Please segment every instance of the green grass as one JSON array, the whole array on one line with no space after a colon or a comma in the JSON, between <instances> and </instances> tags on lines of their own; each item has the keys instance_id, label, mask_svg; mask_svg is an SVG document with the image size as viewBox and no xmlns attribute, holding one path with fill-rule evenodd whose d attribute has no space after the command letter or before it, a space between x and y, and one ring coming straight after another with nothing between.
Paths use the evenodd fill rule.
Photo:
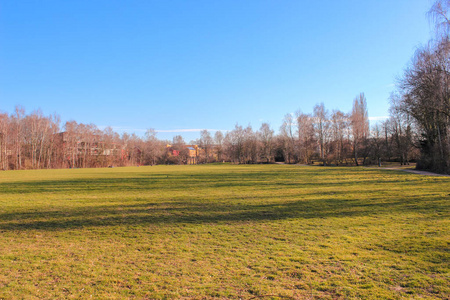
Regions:
<instances>
[{"instance_id":1,"label":"green grass","mask_svg":"<svg viewBox=\"0 0 450 300\"><path fill-rule=\"evenodd\" d=\"M402 299L447 299L450 294L450 209L450 178L423 176L398 171L361 168L307 167L280 165L239 166L235 165L204 165L200 166L164 166L97 169L14 171L0 173L0 299L92 298L97 299L208 299L212 298L231 299Z\"/></svg>"}]
</instances>

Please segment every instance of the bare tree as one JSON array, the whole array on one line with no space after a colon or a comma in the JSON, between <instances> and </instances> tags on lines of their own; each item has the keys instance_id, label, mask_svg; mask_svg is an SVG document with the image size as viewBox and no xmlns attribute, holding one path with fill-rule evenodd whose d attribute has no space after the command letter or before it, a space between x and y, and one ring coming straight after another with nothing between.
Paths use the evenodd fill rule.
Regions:
<instances>
[{"instance_id":1,"label":"bare tree","mask_svg":"<svg viewBox=\"0 0 450 300\"><path fill-rule=\"evenodd\" d=\"M224 136L222 132L220 131L216 131L214 137L214 142L216 147L217 157L218 161L222 161L223 157L224 150L223 148L224 140Z\"/></svg>"},{"instance_id":2,"label":"bare tree","mask_svg":"<svg viewBox=\"0 0 450 300\"><path fill-rule=\"evenodd\" d=\"M317 139L319 144L320 154L320 158L323 164L326 165L328 152L329 141L330 123L328 117L328 112L325 108L324 104L322 103L319 105L315 105L314 110L315 130L317 134Z\"/></svg>"},{"instance_id":3,"label":"bare tree","mask_svg":"<svg viewBox=\"0 0 450 300\"><path fill-rule=\"evenodd\" d=\"M12 118L12 130L14 138L14 156L16 157L15 162L15 169L21 169L22 167L22 163L23 159L22 154L23 147L22 146L24 141L23 140L23 119L25 115L25 109L21 106L16 106L15 109L15 113Z\"/></svg>"},{"instance_id":4,"label":"bare tree","mask_svg":"<svg viewBox=\"0 0 450 300\"><path fill-rule=\"evenodd\" d=\"M389 119L386 120L381 123L384 141L384 147L385 155L387 160L390 161L392 156L393 156L392 151L393 149L391 135L391 126L392 128L391 120Z\"/></svg>"},{"instance_id":5,"label":"bare tree","mask_svg":"<svg viewBox=\"0 0 450 300\"><path fill-rule=\"evenodd\" d=\"M140 158L136 158L139 162L144 164L155 165L162 156L165 151L165 147L162 142L157 139L157 132L151 128L146 130L145 135L145 139L141 146L139 146L139 140L135 137L133 137L134 150L133 151L134 155L141 154ZM184 144L184 140L179 136L173 141L176 143L174 147L176 147L178 152L180 147L181 149Z\"/></svg>"},{"instance_id":6,"label":"bare tree","mask_svg":"<svg viewBox=\"0 0 450 300\"><path fill-rule=\"evenodd\" d=\"M46 148L46 168L63 168L64 159L62 145L60 138L60 123L61 121L59 116L55 114L49 116L50 125L49 132L49 137L48 142Z\"/></svg>"},{"instance_id":7,"label":"bare tree","mask_svg":"<svg viewBox=\"0 0 450 300\"><path fill-rule=\"evenodd\" d=\"M227 154L231 161L235 163L241 163L245 162L245 153L244 149L245 133L243 127L237 124L236 124L234 129L226 134L224 142Z\"/></svg>"},{"instance_id":8,"label":"bare tree","mask_svg":"<svg viewBox=\"0 0 450 300\"><path fill-rule=\"evenodd\" d=\"M297 149L295 133L295 127L294 119L292 114L286 114L283 120L280 130L281 137L282 137L285 161L288 163L297 163L298 161Z\"/></svg>"},{"instance_id":9,"label":"bare tree","mask_svg":"<svg viewBox=\"0 0 450 300\"><path fill-rule=\"evenodd\" d=\"M360 95L354 99L352 111L350 118L351 120L352 133L353 143L353 154L355 163L358 167L359 163L358 160L360 151L361 153L364 149L363 148L369 136L369 125L367 107L366 99L364 93L360 93Z\"/></svg>"},{"instance_id":10,"label":"bare tree","mask_svg":"<svg viewBox=\"0 0 450 300\"><path fill-rule=\"evenodd\" d=\"M391 137L395 146L395 152L396 152L401 165L409 164L410 153L413 146L412 135L412 126L413 126L411 118L408 114L402 111L400 98L401 96L397 94L392 94L390 98L391 102L390 115L390 123Z\"/></svg>"},{"instance_id":11,"label":"bare tree","mask_svg":"<svg viewBox=\"0 0 450 300\"><path fill-rule=\"evenodd\" d=\"M0 113L0 163L0 167L2 170L6 170L9 168L8 153L8 140L9 136L8 136L10 125L10 120L7 114L6 113L2 113L1 115Z\"/></svg>"},{"instance_id":12,"label":"bare tree","mask_svg":"<svg viewBox=\"0 0 450 300\"><path fill-rule=\"evenodd\" d=\"M346 150L346 146L348 143L346 140L346 131L348 131L349 124L348 117L346 114L338 110L333 110L331 117L331 134L333 142L333 147L332 151L334 156L334 158L336 165L342 164L344 159L347 155Z\"/></svg>"},{"instance_id":13,"label":"bare tree","mask_svg":"<svg viewBox=\"0 0 450 300\"><path fill-rule=\"evenodd\" d=\"M124 151L123 155L125 156L126 161L128 165L139 165L143 164L143 157L144 141L140 138L134 133L130 134L126 133L123 133L121 138L124 147ZM147 138L147 133L145 134L146 138Z\"/></svg>"},{"instance_id":14,"label":"bare tree","mask_svg":"<svg viewBox=\"0 0 450 300\"><path fill-rule=\"evenodd\" d=\"M204 162L206 163L210 162L211 158L211 152L213 144L213 139L210 133L205 129L200 132L200 136L201 135L199 142L199 146L203 149L204 153Z\"/></svg>"},{"instance_id":15,"label":"bare tree","mask_svg":"<svg viewBox=\"0 0 450 300\"><path fill-rule=\"evenodd\" d=\"M173 155L172 159L174 160L171 163L183 164L186 163L189 156L189 153L184 140L182 136L178 135L173 137L172 147Z\"/></svg>"},{"instance_id":16,"label":"bare tree","mask_svg":"<svg viewBox=\"0 0 450 300\"><path fill-rule=\"evenodd\" d=\"M308 164L312 162L313 157L315 153L315 149L316 141L314 123L314 119L311 115L302 113L301 111L297 111L296 116L297 133L298 145L298 153L299 159L304 163Z\"/></svg>"},{"instance_id":17,"label":"bare tree","mask_svg":"<svg viewBox=\"0 0 450 300\"><path fill-rule=\"evenodd\" d=\"M417 50L410 67L408 67L399 83L399 91L400 95L397 107L397 109L412 117L419 129L422 137L420 143L422 157L418 165L419 168L425 168L443 172L450 172L450 140L449 136L450 128L450 39L444 38L437 43L428 45Z\"/></svg>"},{"instance_id":18,"label":"bare tree","mask_svg":"<svg viewBox=\"0 0 450 300\"><path fill-rule=\"evenodd\" d=\"M448 39L450 32L450 0L438 0L434 2L434 3L428 13L429 19L434 23L435 27L435 31L438 37L443 37Z\"/></svg>"},{"instance_id":19,"label":"bare tree","mask_svg":"<svg viewBox=\"0 0 450 300\"><path fill-rule=\"evenodd\" d=\"M244 130L244 162L247 163L256 163L258 160L258 141L256 133L255 133L250 125L248 125Z\"/></svg>"},{"instance_id":20,"label":"bare tree","mask_svg":"<svg viewBox=\"0 0 450 300\"><path fill-rule=\"evenodd\" d=\"M379 167L381 167L381 163L384 150L384 143L381 129L379 125L375 124L372 129L372 132L370 140L370 146L372 155L374 156L376 160Z\"/></svg>"},{"instance_id":21,"label":"bare tree","mask_svg":"<svg viewBox=\"0 0 450 300\"><path fill-rule=\"evenodd\" d=\"M269 127L271 126L267 123L263 123L260 128L258 135L261 146L260 149L260 157L268 163L272 161L273 161L274 141L274 131Z\"/></svg>"}]
</instances>

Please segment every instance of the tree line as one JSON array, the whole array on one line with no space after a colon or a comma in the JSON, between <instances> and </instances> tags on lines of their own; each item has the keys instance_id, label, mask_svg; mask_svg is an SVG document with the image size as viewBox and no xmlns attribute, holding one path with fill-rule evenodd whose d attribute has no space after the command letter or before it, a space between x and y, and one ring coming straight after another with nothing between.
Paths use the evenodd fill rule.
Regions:
<instances>
[{"instance_id":1,"label":"tree line","mask_svg":"<svg viewBox=\"0 0 450 300\"><path fill-rule=\"evenodd\" d=\"M396 161L403 165L417 160L417 167L450 174L450 19L449 14L450 0L436 0L429 13L436 26L436 36L425 46L418 48L410 63L396 84L396 90L391 96L390 118L370 127L369 123L366 97L362 92L353 99L352 111L327 110L323 103L315 105L312 113L308 114L298 110L295 114L286 114L277 135L267 122L255 131L251 126L243 127L237 123L233 130L225 132L218 131L214 133L202 130L198 139L187 144L181 136L175 136L172 141L159 140L154 130L148 129L144 137L126 133L119 135L109 127L103 130L92 124L85 124L69 121L62 125L58 115L44 116L40 109L27 115L22 107L18 106L12 114L0 113L0 168L4 170L14 169L71 168L188 163L194 152L196 163L224 162L243 163L270 163L278 161L307 164L318 162L324 165L354 165L381 164L385 161Z\"/></svg>"},{"instance_id":2,"label":"tree line","mask_svg":"<svg viewBox=\"0 0 450 300\"><path fill-rule=\"evenodd\" d=\"M414 145L420 152L417 168L433 170L439 172L450 173L450 34L450 0L437 0L428 13L435 26L435 37L428 42L428 44L417 49L410 63L398 81L396 90L391 97L391 114L394 122L399 123L399 129L411 136Z\"/></svg>"},{"instance_id":3,"label":"tree line","mask_svg":"<svg viewBox=\"0 0 450 300\"><path fill-rule=\"evenodd\" d=\"M148 129L144 137L126 133L119 135L109 127L101 130L92 124L84 124L70 121L61 126L60 118L56 115L45 116L38 110L26 115L23 107L17 106L13 114L0 113L0 167L4 169L75 168L163 164L182 164L187 162L192 153L188 147L196 147L196 163L229 162L244 164L249 163L272 163L276 161L310 164L316 162L326 165L332 164L341 165L377 163L383 160L398 160L403 163L415 158L412 145L407 148L405 142L411 139L411 130L402 130L399 123L392 118L381 125L376 125L370 133L366 98L362 93L354 99L352 112L346 113L338 110L328 111L323 103L315 106L313 114L306 114L299 111L295 114L287 114L277 135L268 123L263 123L258 130L254 130L250 125L246 127L236 124L233 130L226 132L216 131L214 134L206 130L201 131L199 138L187 144L181 136L175 136L172 141L159 140L154 130Z\"/></svg>"}]
</instances>

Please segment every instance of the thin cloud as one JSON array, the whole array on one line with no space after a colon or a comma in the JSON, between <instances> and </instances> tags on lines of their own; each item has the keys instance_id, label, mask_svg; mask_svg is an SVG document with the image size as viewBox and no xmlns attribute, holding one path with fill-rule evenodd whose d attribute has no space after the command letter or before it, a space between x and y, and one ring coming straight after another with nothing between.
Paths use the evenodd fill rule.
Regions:
<instances>
[{"instance_id":1,"label":"thin cloud","mask_svg":"<svg viewBox=\"0 0 450 300\"><path fill-rule=\"evenodd\" d=\"M165 130L155 129L155 132L162 133L176 133L193 132L200 132L204 130L206 129L203 129L175 129ZM211 129L207 129L205 130L210 131L214 131L212 132L219 131L226 131L228 130Z\"/></svg>"},{"instance_id":2,"label":"thin cloud","mask_svg":"<svg viewBox=\"0 0 450 300\"><path fill-rule=\"evenodd\" d=\"M97 127L101 130L107 129L105 128L109 127L111 128L115 131L122 132L146 132L147 129L135 128L128 127L116 126L108 126L102 125Z\"/></svg>"},{"instance_id":3,"label":"thin cloud","mask_svg":"<svg viewBox=\"0 0 450 300\"><path fill-rule=\"evenodd\" d=\"M97 127L101 130L103 130L108 127L112 128L114 131L123 132L137 132L144 133L149 129L136 128L120 126L107 126L103 125ZM206 129L204 129L200 129L196 128L195 129L191 129L187 128L189 129L154 129L155 132L160 133L181 133L200 132L202 131ZM227 130L213 129L207 129L205 130L212 132L220 131L227 132L229 131Z\"/></svg>"}]
</instances>

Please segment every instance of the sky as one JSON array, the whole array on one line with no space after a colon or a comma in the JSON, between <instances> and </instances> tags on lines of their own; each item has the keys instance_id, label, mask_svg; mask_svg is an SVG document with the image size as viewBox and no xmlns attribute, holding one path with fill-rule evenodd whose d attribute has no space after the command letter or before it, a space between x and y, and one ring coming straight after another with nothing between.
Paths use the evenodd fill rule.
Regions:
<instances>
[{"instance_id":1,"label":"sky","mask_svg":"<svg viewBox=\"0 0 450 300\"><path fill-rule=\"evenodd\" d=\"M328 110L351 111L353 99L361 93L366 95L369 116L373 121L388 116L390 94L417 47L427 43L431 36L431 27L426 15L433 2L426 0L366 0L280 1L276 0L216 1L88 0L67 1L35 0L1 0L0 5L0 111L12 113L16 105L24 106L27 114L40 108L44 115L59 114L62 123L71 120L104 128L109 125L118 133L128 132L143 135L148 128L156 129L159 139L169 139L181 134L187 142L199 137L199 129L231 131L237 124L244 126L251 125L255 131L266 121L277 132L285 115L300 110L305 113L312 113L314 105L323 102Z\"/></svg>"}]
</instances>

